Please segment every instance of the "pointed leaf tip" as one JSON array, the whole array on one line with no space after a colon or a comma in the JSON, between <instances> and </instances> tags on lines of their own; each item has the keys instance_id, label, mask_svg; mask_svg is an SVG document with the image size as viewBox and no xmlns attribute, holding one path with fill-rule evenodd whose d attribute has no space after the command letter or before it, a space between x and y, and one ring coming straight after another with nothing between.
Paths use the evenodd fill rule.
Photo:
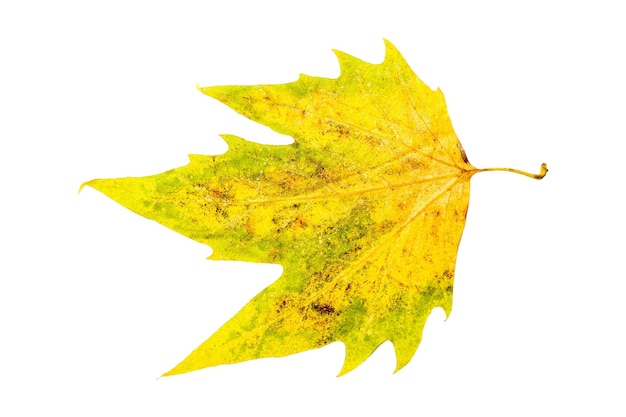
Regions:
<instances>
[{"instance_id":1,"label":"pointed leaf tip","mask_svg":"<svg viewBox=\"0 0 626 417\"><path fill-rule=\"evenodd\" d=\"M80 194L83 189L86 185L89 185L90 181L85 181L87 182L83 182L79 187L77 194Z\"/></svg>"},{"instance_id":2,"label":"pointed leaf tip","mask_svg":"<svg viewBox=\"0 0 626 417\"><path fill-rule=\"evenodd\" d=\"M387 54L391 51L395 52L396 54L400 52L398 50L392 42L385 38L382 40L384 41L385 49Z\"/></svg>"},{"instance_id":3,"label":"pointed leaf tip","mask_svg":"<svg viewBox=\"0 0 626 417\"><path fill-rule=\"evenodd\" d=\"M356 58L348 54L338 50L334 49L333 50L334 54L335 54L339 64L340 68L340 76L344 75L344 71L348 68L349 68Z\"/></svg>"}]
</instances>

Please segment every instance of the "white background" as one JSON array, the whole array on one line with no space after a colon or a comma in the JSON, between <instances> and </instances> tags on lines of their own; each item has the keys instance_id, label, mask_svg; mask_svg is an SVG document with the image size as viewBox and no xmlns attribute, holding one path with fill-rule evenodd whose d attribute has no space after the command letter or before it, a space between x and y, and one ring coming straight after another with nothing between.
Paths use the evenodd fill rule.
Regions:
<instances>
[{"instance_id":1,"label":"white background","mask_svg":"<svg viewBox=\"0 0 626 417\"><path fill-rule=\"evenodd\" d=\"M443 416L562 415L625 415L626 407L624 227L625 53L626 27L619 2L321 1L309 2L245 1L165 2L3 2L0 8L0 229L0 415L143 416L275 415L280 416L399 415ZM341 343L285 358L260 360L159 379L259 291L280 275L280 267L206 261L210 249L130 212L90 188L77 195L79 184L93 178L155 174L187 163L187 153L219 153L226 149L218 133L237 134L259 142L285 140L196 91L195 85L279 83L295 80L299 73L335 77L339 71L332 47L375 63L383 59L383 38L391 39L423 81L444 91L454 127L475 167L506 166L536 172L544 160L551 170L542 182L507 173L484 173L473 178L470 210L459 252L453 313L446 322L440 310L431 315L420 348L410 364L394 376L394 350L387 342L354 372L336 379L345 352Z\"/></svg>"}]
</instances>

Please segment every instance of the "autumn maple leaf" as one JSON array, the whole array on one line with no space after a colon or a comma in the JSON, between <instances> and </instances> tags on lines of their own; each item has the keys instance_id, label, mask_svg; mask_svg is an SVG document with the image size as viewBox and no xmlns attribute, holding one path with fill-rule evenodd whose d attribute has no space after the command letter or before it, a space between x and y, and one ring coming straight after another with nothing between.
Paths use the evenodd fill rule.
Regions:
<instances>
[{"instance_id":1,"label":"autumn maple leaf","mask_svg":"<svg viewBox=\"0 0 626 417\"><path fill-rule=\"evenodd\" d=\"M342 74L336 80L303 75L295 82L278 85L234 86L201 88L202 93L217 99L245 116L295 139L293 144L280 146L255 144L231 135L223 135L230 149L220 156L191 155L189 165L149 177L92 180L88 184L131 210L213 248L212 258L282 264L285 273L245 305L237 314L165 376L182 373L207 367L259 358L284 356L340 341L346 345L346 356L341 375L355 368L386 340L394 343L398 370L409 362L418 346L426 319L436 306L450 314L456 256L468 209L471 175L489 170L510 170L540 179L547 171L544 163L540 175L504 168L478 169L470 165L450 122L442 92L427 87L412 71L395 47L386 41L386 56L382 64L371 64L337 51Z\"/></svg>"}]
</instances>

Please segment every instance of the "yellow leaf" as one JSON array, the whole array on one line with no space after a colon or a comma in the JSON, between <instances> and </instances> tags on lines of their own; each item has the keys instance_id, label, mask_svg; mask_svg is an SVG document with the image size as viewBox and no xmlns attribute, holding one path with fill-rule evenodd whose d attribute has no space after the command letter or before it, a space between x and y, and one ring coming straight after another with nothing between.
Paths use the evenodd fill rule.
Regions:
<instances>
[{"instance_id":1,"label":"yellow leaf","mask_svg":"<svg viewBox=\"0 0 626 417\"><path fill-rule=\"evenodd\" d=\"M504 168L476 169L470 164L453 129L441 90L433 91L415 75L394 46L387 42L384 62L373 65L337 51L342 73L336 80L303 75L295 82L277 85L211 87L199 89L251 119L294 138L295 142L286 146L258 145L234 136L223 136L230 148L226 154L217 156L191 155L189 165L149 177L93 180L87 183L129 209L213 248L212 258L283 264L284 274L252 300L167 375L183 373L206 367L266 357L279 357L341 341L346 345L346 356L341 375L355 368L386 340L393 343L397 359L396 371L408 363L419 345L424 324L435 306L450 314L456 256L467 213L470 176L484 170L508 170L540 179L546 174L545 163L539 175Z\"/></svg>"}]
</instances>

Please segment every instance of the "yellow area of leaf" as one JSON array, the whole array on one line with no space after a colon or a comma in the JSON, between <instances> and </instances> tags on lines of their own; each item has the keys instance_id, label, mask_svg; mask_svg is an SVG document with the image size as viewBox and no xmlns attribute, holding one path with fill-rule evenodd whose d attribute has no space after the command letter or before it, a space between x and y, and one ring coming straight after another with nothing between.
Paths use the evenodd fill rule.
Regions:
<instances>
[{"instance_id":1,"label":"yellow area of leaf","mask_svg":"<svg viewBox=\"0 0 626 417\"><path fill-rule=\"evenodd\" d=\"M394 46L387 42L385 60L377 65L337 52L342 74L335 80L302 75L296 82L274 85L207 87L200 90L251 119L294 138L294 144L281 146L259 145L228 134L223 136L230 148L226 154L217 156L191 155L189 165L149 177L92 180L88 184L133 211L213 248L211 259L229 259L283 264L284 274L254 298L166 376L218 365L266 357L279 357L341 341L346 345L346 356L341 375L355 368L386 340L394 344L398 370L408 363L419 345L424 324L435 306L450 314L456 256L468 209L470 176L479 171L470 164L453 129L441 90L433 91L416 76Z\"/></svg>"}]
</instances>

